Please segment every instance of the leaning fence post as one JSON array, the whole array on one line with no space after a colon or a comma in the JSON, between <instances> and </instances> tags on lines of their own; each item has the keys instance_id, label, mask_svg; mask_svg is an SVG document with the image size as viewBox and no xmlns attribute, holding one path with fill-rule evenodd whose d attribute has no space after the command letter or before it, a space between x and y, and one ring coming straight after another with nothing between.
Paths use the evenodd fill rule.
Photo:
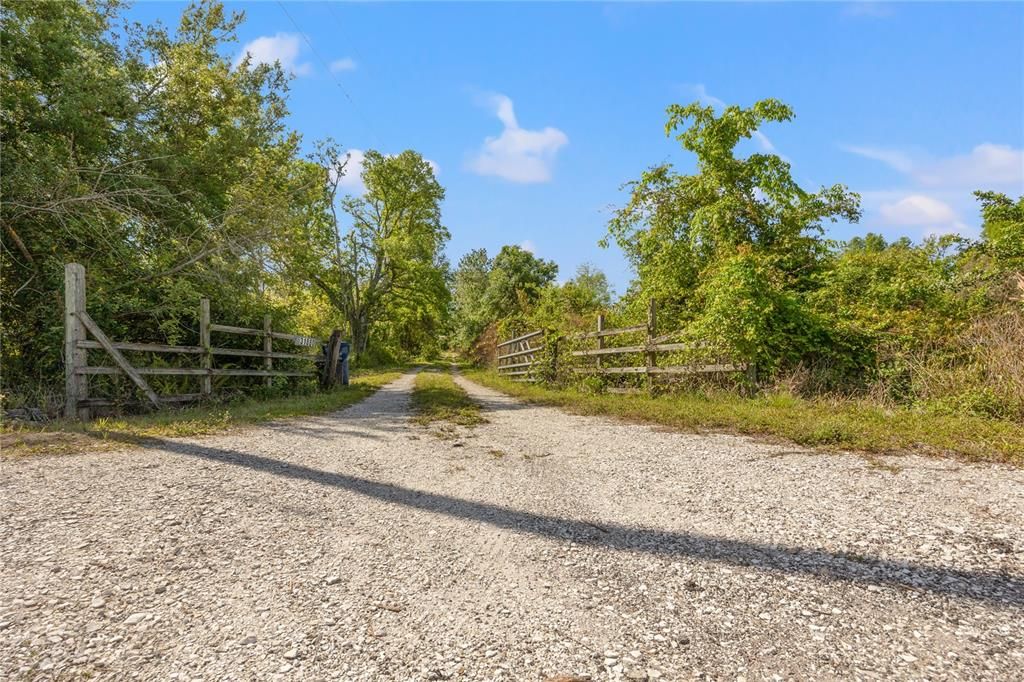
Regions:
<instances>
[{"instance_id":1,"label":"leaning fence post","mask_svg":"<svg viewBox=\"0 0 1024 682\"><path fill-rule=\"evenodd\" d=\"M80 341L85 341L87 337L86 327L78 314L86 311L86 292L85 269L81 264L69 263L65 265L65 347L64 351L66 383L65 418L89 420L89 407L79 404L88 398L88 380L86 375L78 373L79 368L87 367L87 351L78 345Z\"/></svg>"},{"instance_id":2,"label":"leaning fence post","mask_svg":"<svg viewBox=\"0 0 1024 682\"><path fill-rule=\"evenodd\" d=\"M333 330L326 346L326 351L325 360L321 377L321 388L332 388L336 383L338 369L339 353L341 341L341 331L337 329Z\"/></svg>"},{"instance_id":3,"label":"leaning fence post","mask_svg":"<svg viewBox=\"0 0 1024 682\"><path fill-rule=\"evenodd\" d=\"M271 372L273 367L273 361L270 355L272 351L272 336L271 317L269 314L264 316L263 326L264 328L263 343L264 359L263 363L265 371ZM264 385L269 388L273 385L273 377L267 376L264 380Z\"/></svg>"},{"instance_id":4,"label":"leaning fence post","mask_svg":"<svg viewBox=\"0 0 1024 682\"><path fill-rule=\"evenodd\" d=\"M653 383L652 371L656 364L656 351L652 348L655 342L656 332L656 303L653 298L649 301L647 317L647 335L646 344L648 348L646 355L646 371L648 387L650 389Z\"/></svg>"},{"instance_id":5,"label":"leaning fence post","mask_svg":"<svg viewBox=\"0 0 1024 682\"><path fill-rule=\"evenodd\" d=\"M212 355L210 321L210 300L204 297L200 302L200 344L203 350L202 361L202 368L208 371L201 378L201 392L204 397L209 397L212 392L212 378L210 371L212 368Z\"/></svg>"}]
</instances>

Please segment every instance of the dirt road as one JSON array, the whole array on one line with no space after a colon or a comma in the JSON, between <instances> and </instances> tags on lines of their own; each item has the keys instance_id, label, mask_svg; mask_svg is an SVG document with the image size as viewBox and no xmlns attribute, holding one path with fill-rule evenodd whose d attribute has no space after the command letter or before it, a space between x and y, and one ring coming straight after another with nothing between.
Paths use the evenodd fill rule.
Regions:
<instances>
[{"instance_id":1,"label":"dirt road","mask_svg":"<svg viewBox=\"0 0 1024 682\"><path fill-rule=\"evenodd\" d=\"M2 463L0 538L0 679L200 679L506 679L541 680L558 674L604 679L1019 679L1024 662L1024 470L913 457L892 458L885 467L853 455L824 455L732 436L683 434L523 405L461 379L490 422L449 441L409 422L410 374L360 404L331 416L288 421L212 439L163 441L125 452L12 460Z\"/></svg>"}]
</instances>

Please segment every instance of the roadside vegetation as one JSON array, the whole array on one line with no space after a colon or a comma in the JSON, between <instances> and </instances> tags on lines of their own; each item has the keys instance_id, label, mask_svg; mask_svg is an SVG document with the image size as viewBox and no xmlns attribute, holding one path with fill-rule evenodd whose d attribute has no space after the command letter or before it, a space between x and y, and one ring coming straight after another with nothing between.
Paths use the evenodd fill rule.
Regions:
<instances>
[{"instance_id":1,"label":"roadside vegetation","mask_svg":"<svg viewBox=\"0 0 1024 682\"><path fill-rule=\"evenodd\" d=\"M244 13L227 11L219 0L202 0L182 7L179 25L138 24L125 17L125 4L115 0L5 2L0 9L0 110L0 136L5 144L0 166L3 276L0 280L1 408L37 408L53 418L63 404L63 275L65 263L80 262L87 270L89 313L114 341L199 345L200 298L209 298L213 321L260 330L268 313L274 329L323 339L339 328L353 345L355 367L382 366L437 355L443 347L449 298L443 249L448 237L439 212L444 193L429 162L414 150L367 151L359 165L333 139L306 140L288 125L288 73L280 66L245 57L235 62ZM120 399L136 392L122 377L91 376L90 397ZM150 382L159 394L194 393L194 379L160 376ZM263 384L246 377L222 377L217 388L260 396ZM367 191L350 197L339 183L357 173ZM194 356L170 356L153 360L161 366L195 366ZM232 359L232 369L259 369L259 358ZM91 364L110 364L101 351L91 350ZM302 391L301 382L282 380L279 388ZM274 368L289 369L289 359L279 359Z\"/></svg>"},{"instance_id":2,"label":"roadside vegetation","mask_svg":"<svg viewBox=\"0 0 1024 682\"><path fill-rule=\"evenodd\" d=\"M451 373L425 369L416 375L412 397L412 407L415 414L414 421L426 427L436 422L469 427L485 423L486 419L481 414L480 406L470 398L466 392L456 384Z\"/></svg>"},{"instance_id":3,"label":"roadside vegetation","mask_svg":"<svg viewBox=\"0 0 1024 682\"><path fill-rule=\"evenodd\" d=\"M491 258L483 249L469 253L459 263L453 279L454 336L479 365L494 366L497 342L538 329L548 330L534 370L548 388L506 384L508 391L597 412L642 418L692 428L725 428L747 433L773 433L807 445L825 444L875 451L924 448L986 459L1018 460L1024 448L1024 198L977 190L982 230L976 240L950 234L914 241L871 233L842 242L827 239L825 225L860 219L860 197L840 183L808 191L794 182L789 162L776 155L743 149L764 125L791 121L795 112L781 101L767 99L746 107L694 104L669 106L665 130L697 164L695 174L681 174L670 163L653 166L625 186L629 201L613 212L602 244L617 244L636 274L624 293L615 299L602 272L586 266L560 285L556 265L510 245ZM648 390L636 375L595 375L593 359L572 356L575 334L594 331L597 314L605 315L605 329L644 326L650 301L657 303L657 329L662 341L688 348L664 364L699 364L703 357L757 364L756 387L734 374L655 382L654 391L674 397L597 396L602 390ZM739 395L752 390L763 397L747 401ZM557 364L552 353L555 338L559 344ZM609 345L635 345L612 338Z\"/></svg>"},{"instance_id":4,"label":"roadside vegetation","mask_svg":"<svg viewBox=\"0 0 1024 682\"><path fill-rule=\"evenodd\" d=\"M781 438L800 445L829 451L848 450L877 454L911 453L960 456L970 460L1024 465L1024 427L1010 422L966 415L936 414L908 408L885 408L869 400L837 399L804 399L788 393L772 393L749 399L729 391L683 392L653 396L644 394L618 395L591 393L575 388L557 388L541 385L513 382L486 370L475 370L467 373L468 378L529 402L560 407L577 414L610 416L633 422L655 424L692 432L710 431Z\"/></svg>"},{"instance_id":5,"label":"roadside vegetation","mask_svg":"<svg viewBox=\"0 0 1024 682\"><path fill-rule=\"evenodd\" d=\"M40 425L8 421L3 423L0 447L5 458L36 454L67 454L88 451L121 449L151 437L190 437L222 432L233 428L293 417L334 412L354 404L374 393L379 387L401 376L397 370L359 372L348 385L329 390L267 399L248 398L227 402L201 405L178 410L168 409L149 414L100 418L89 422L55 421Z\"/></svg>"}]
</instances>

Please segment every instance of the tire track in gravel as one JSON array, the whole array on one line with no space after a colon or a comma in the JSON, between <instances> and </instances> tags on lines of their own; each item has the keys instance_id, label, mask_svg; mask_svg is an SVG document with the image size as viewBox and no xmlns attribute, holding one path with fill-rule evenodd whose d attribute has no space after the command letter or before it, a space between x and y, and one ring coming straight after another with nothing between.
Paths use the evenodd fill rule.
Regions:
<instances>
[{"instance_id":1,"label":"tire track in gravel","mask_svg":"<svg viewBox=\"0 0 1024 682\"><path fill-rule=\"evenodd\" d=\"M212 438L156 441L130 451L7 461L0 481L0 677L132 679L540 679L560 672L603 679L773 678L1010 679L1024 664L1020 622L1024 615L1024 471L1004 467L899 457L897 473L873 468L856 456L809 453L731 436L683 434L524 404L458 377L457 382L482 404L489 423L460 432L461 447L409 422L410 373L338 414L290 420Z\"/></svg>"}]
</instances>

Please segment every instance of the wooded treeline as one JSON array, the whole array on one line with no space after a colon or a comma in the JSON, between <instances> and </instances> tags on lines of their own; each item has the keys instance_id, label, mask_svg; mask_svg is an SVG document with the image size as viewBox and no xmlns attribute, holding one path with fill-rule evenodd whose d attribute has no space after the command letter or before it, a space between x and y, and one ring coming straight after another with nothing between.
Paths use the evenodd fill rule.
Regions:
<instances>
[{"instance_id":1,"label":"wooded treeline","mask_svg":"<svg viewBox=\"0 0 1024 682\"><path fill-rule=\"evenodd\" d=\"M63 264L76 261L88 267L89 310L115 340L197 343L199 299L210 297L215 319L258 328L265 312L274 316L274 328L323 337L338 326L365 356L406 358L436 351L448 310L447 268L442 251L448 235L440 220L441 189L429 164L411 150L391 157L370 150L361 171L367 194L357 198L337 196L338 179L349 170L333 141L318 142L315 153L303 154L300 135L286 126L288 79L279 66L232 61L241 14L227 14L218 1L201 2L184 9L177 30L127 23L118 2L4 2L0 70L2 81L2 276L3 391L9 400L43 401L61 393Z\"/></svg>"},{"instance_id":2,"label":"wooded treeline","mask_svg":"<svg viewBox=\"0 0 1024 682\"><path fill-rule=\"evenodd\" d=\"M792 180L789 163L774 154L736 155L736 144L753 136L762 123L790 121L794 112L780 101L764 100L747 109L731 105L720 112L697 103L669 107L666 132L697 158L697 173L685 176L668 164L653 166L627 186L629 201L612 215L604 243L614 241L626 254L636 274L627 291L611 306L605 278L587 267L562 286L554 284L555 267L508 246L490 262L482 251L471 253L460 262L454 276L456 337L467 347L480 338L479 357L485 356L497 337L504 339L540 327L568 337L573 332L592 331L597 312L605 313L610 327L644 325L649 301L657 301L659 331L678 330L672 341L694 344L706 356L720 355L756 363L762 386L806 396L864 397L880 403L1024 420L1024 201L988 191L976 192L983 224L980 240L940 235L916 244L905 238L890 242L874 233L842 243L825 239L824 224L840 219L855 221L860 218L859 197L840 184L809 193Z\"/></svg>"}]
</instances>

